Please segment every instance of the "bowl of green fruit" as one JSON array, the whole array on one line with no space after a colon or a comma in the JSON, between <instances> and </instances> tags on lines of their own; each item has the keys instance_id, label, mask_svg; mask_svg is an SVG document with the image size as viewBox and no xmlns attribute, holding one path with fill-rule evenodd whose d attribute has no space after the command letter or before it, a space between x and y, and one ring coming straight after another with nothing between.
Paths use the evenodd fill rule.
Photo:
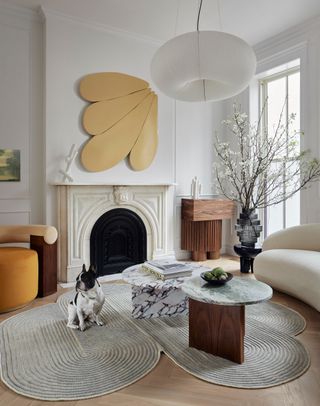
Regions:
<instances>
[{"instance_id":1,"label":"bowl of green fruit","mask_svg":"<svg viewBox=\"0 0 320 406\"><path fill-rule=\"evenodd\" d=\"M221 267L216 267L218 268L215 268L210 271L202 272L200 275L203 280L212 285L219 286L219 285L223 285L229 281L233 278L233 274L224 271Z\"/></svg>"}]
</instances>

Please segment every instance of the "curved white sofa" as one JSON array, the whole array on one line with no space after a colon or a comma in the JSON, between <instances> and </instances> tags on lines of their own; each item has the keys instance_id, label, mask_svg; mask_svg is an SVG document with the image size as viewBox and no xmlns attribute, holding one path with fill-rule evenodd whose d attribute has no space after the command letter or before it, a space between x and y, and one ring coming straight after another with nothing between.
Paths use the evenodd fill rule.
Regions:
<instances>
[{"instance_id":1,"label":"curved white sofa","mask_svg":"<svg viewBox=\"0 0 320 406\"><path fill-rule=\"evenodd\" d=\"M255 258L254 265L254 272L257 279L268 284L277 290L287 293L301 300L320 311L320 224L307 224L289 228L275 233L266 238L262 246L262 252Z\"/></svg>"}]
</instances>

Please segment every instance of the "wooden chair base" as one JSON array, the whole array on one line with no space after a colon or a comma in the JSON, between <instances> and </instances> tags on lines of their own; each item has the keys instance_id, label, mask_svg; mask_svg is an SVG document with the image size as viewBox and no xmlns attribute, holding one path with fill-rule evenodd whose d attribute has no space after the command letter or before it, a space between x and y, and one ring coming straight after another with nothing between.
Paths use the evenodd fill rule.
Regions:
<instances>
[{"instance_id":1,"label":"wooden chair base","mask_svg":"<svg viewBox=\"0 0 320 406\"><path fill-rule=\"evenodd\" d=\"M47 244L44 240L42 236L38 236L30 235L30 248L36 251L38 255L39 271L38 293L38 297L44 297L54 293L57 291L57 242L51 244Z\"/></svg>"}]
</instances>

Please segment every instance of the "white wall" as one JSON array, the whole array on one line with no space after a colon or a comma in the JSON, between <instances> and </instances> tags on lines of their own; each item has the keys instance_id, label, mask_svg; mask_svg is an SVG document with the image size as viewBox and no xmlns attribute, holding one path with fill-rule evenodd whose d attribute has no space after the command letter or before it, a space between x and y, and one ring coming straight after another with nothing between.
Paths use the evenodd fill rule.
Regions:
<instances>
[{"instance_id":1,"label":"white wall","mask_svg":"<svg viewBox=\"0 0 320 406\"><path fill-rule=\"evenodd\" d=\"M46 172L46 180L49 185L62 179L57 170L66 166L63 160L73 143L80 149L90 137L82 130L81 121L84 108L87 104L78 94L79 79L90 73L112 71L125 73L142 78L150 82L149 67L150 60L156 48L154 44L131 37L123 36L57 15L46 10L45 14L46 36L45 50L46 60L46 158L47 165ZM91 173L84 170L78 158L72 168L71 173L76 183L112 183L117 184L126 183L172 183L174 179L174 151L173 116L173 101L159 94L159 143L158 152L152 165L145 171L136 172L130 169L124 160L109 170L97 173ZM47 204L47 221L55 223L53 200L49 198ZM53 194L54 187L48 189Z\"/></svg>"},{"instance_id":2,"label":"white wall","mask_svg":"<svg viewBox=\"0 0 320 406\"><path fill-rule=\"evenodd\" d=\"M154 90L158 90L152 84L149 70L151 58L160 44L134 36L123 35L45 10L45 25L46 39L45 44L46 76L45 80L46 98L46 179L48 185L61 180L58 170L65 165L63 161L73 143L81 147L89 138L81 127L81 115L86 104L78 95L79 80L86 74L104 71L122 72L142 78L149 81ZM98 173L85 172L78 159L71 171L75 183L111 183L115 184L136 183L176 183L176 209L172 219L176 224L175 249L179 252L180 244L180 201L182 196L190 196L191 179L197 175L203 187L201 192L207 196L212 195L211 185L212 177L211 165L212 159L212 143L213 113L216 109L211 104L175 102L157 91L159 98L159 147L155 160L147 170L140 172L133 172L124 161L109 170ZM56 224L55 186L48 186L47 201L47 222Z\"/></svg>"},{"instance_id":3,"label":"white wall","mask_svg":"<svg viewBox=\"0 0 320 406\"><path fill-rule=\"evenodd\" d=\"M0 182L0 224L18 224L39 223L43 222L43 154L42 69L41 51L42 29L40 19L31 12L20 12L1 5L0 10L0 87L1 91L0 108L0 149L8 148L20 150L21 162L21 182Z\"/></svg>"},{"instance_id":4,"label":"white wall","mask_svg":"<svg viewBox=\"0 0 320 406\"><path fill-rule=\"evenodd\" d=\"M110 71L127 73L144 79L150 82L149 65L151 57L156 49L155 45L125 36L121 36L90 26L82 24L46 11L46 124L47 182L55 182L62 178L58 173L59 163L63 167L62 159L68 152L74 142L79 148L90 138L83 130L81 124L83 110L87 103L78 95L78 88L80 79L89 73ZM146 182L152 180L156 182L173 182L173 128L172 124L173 102L164 96L159 95L159 148L154 163L145 171L136 172L129 169L124 161L107 171L96 173L91 173L84 170L78 161L71 171L76 182Z\"/></svg>"},{"instance_id":5,"label":"white wall","mask_svg":"<svg viewBox=\"0 0 320 406\"><path fill-rule=\"evenodd\" d=\"M175 248L177 258L182 259L189 257L191 253L180 250L181 242L180 238L181 218L181 198L190 198L192 180L196 175L201 184L201 198L212 198L215 194L212 165L214 154L213 149L214 131L222 132L221 122L224 117L224 107L223 103L198 103L176 102L176 115L177 119L176 128L176 141L177 145L176 158L176 209L175 213L176 219L176 225ZM226 242L223 237L222 246L222 253L226 250ZM230 220L227 220L222 223L230 224Z\"/></svg>"},{"instance_id":6,"label":"white wall","mask_svg":"<svg viewBox=\"0 0 320 406\"><path fill-rule=\"evenodd\" d=\"M123 72L143 78L151 83L149 69L151 58L159 44L137 36L112 32L105 27L95 26L46 10L42 19L35 13L19 8L0 5L0 83L3 97L0 102L0 148L21 149L21 183L0 183L0 224L45 223L56 224L56 188L51 184L62 180L57 170L65 166L64 158L74 142L80 148L88 138L81 126L81 115L86 104L78 95L78 82L85 74L102 71L112 71ZM175 197L176 206L171 220L176 223L175 249L180 250L180 197L189 197L192 177L197 176L202 184L202 193L207 197L211 195L211 160L213 124L221 121L219 104L177 103L158 92L159 98L159 148L154 162L146 171L134 172L123 161L112 169L99 173L87 173L77 159L72 169L74 180L79 183L177 183Z\"/></svg>"},{"instance_id":7,"label":"white wall","mask_svg":"<svg viewBox=\"0 0 320 406\"><path fill-rule=\"evenodd\" d=\"M33 14L0 5L0 81L2 97L0 103L0 148L21 148L22 178L20 183L0 183L0 223L24 223L45 221L56 225L55 188L49 184L62 180L57 171L64 166L64 158L73 143L80 147L88 138L81 127L81 114L86 104L78 95L78 82L85 74L102 71L117 71L131 74L150 81L149 67L151 58L159 44L137 36L112 32L104 27L93 26L46 10L44 35L40 20ZM159 93L159 149L154 163L146 171L134 172L123 161L108 171L97 173L87 173L77 161L72 170L75 182L100 183L176 183L174 221L176 225L175 248L179 255L187 254L180 251L180 197L189 197L191 180L196 175L200 180L204 197L212 197L212 137L214 130L221 131L221 120L226 118L231 106L229 102L205 104L174 102ZM303 112L302 117L306 138L305 147L310 148L315 156L320 156L319 130L320 104L320 68L319 19L312 24L306 24L288 31L257 46L258 69L270 68L299 53L302 57ZM319 188L318 184L304 194L302 205L303 222L320 222ZM233 226L229 221L224 224L225 236L224 245L231 248L234 240ZM42 38L44 47L45 78L42 84ZM248 100L244 93L241 100ZM45 118L45 128L41 126Z\"/></svg>"}]
</instances>

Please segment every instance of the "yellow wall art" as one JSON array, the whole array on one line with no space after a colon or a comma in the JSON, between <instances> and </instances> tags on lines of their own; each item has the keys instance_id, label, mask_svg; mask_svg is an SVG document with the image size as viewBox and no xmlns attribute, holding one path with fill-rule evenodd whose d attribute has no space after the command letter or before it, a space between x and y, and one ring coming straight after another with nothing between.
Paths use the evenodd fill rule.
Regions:
<instances>
[{"instance_id":1,"label":"yellow wall art","mask_svg":"<svg viewBox=\"0 0 320 406\"><path fill-rule=\"evenodd\" d=\"M116 72L105 72L86 75L80 82L80 96L91 103L85 110L83 116L83 128L91 137L82 150L81 161L85 169L91 172L97 172L106 170L112 167L128 156L132 169L138 171L144 170L150 166L156 154L158 142L157 123L158 107L157 96L150 88L148 82L136 77Z\"/></svg>"}]
</instances>

